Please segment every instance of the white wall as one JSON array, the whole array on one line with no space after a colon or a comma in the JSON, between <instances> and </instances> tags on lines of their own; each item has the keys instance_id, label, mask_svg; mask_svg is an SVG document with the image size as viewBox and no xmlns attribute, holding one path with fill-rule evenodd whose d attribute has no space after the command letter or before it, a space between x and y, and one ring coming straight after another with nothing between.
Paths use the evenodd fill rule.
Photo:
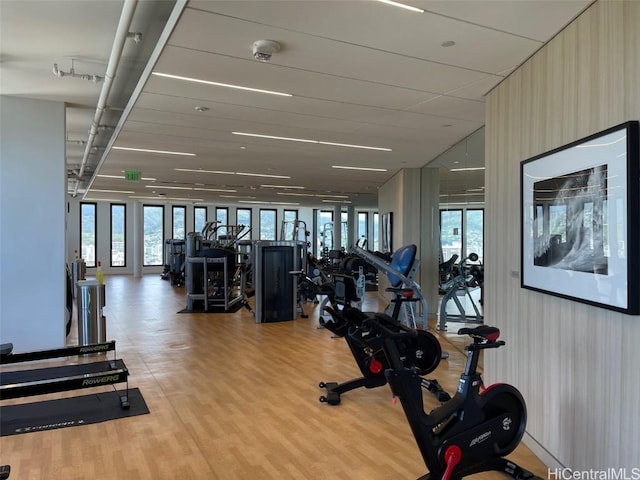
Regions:
<instances>
[{"instance_id":1,"label":"white wall","mask_svg":"<svg viewBox=\"0 0 640 480\"><path fill-rule=\"evenodd\" d=\"M629 120L640 119L640 1L599 1L594 4L487 96L486 149L485 321L501 328L507 347L485 354L485 373L488 381L505 381L518 386L527 401L529 414L527 443L552 467L562 466L576 470L615 468L636 468L640 466L640 385L637 353L640 336L640 318L520 288L520 161Z\"/></svg>"},{"instance_id":2,"label":"white wall","mask_svg":"<svg viewBox=\"0 0 640 480\"><path fill-rule=\"evenodd\" d=\"M66 183L65 146L65 107L63 103L1 96L0 116L0 341L14 343L14 351L26 351L62 347L65 343L65 205Z\"/></svg>"}]
</instances>

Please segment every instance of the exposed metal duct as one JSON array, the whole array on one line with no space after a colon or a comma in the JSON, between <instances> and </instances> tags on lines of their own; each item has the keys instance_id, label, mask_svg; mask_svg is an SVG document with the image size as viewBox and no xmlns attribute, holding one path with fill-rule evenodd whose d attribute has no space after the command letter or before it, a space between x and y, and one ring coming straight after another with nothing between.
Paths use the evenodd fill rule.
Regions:
<instances>
[{"instance_id":1,"label":"exposed metal duct","mask_svg":"<svg viewBox=\"0 0 640 480\"><path fill-rule=\"evenodd\" d=\"M78 176L78 180L81 180L84 174L89 155L92 153L93 143L98 132L98 128L106 107L107 101L126 41L129 36L129 30L138 1L139 0L125 0L108 63L104 81L91 127L89 131L89 136L87 141ZM79 181L74 190L74 196L77 195Z\"/></svg>"}]
</instances>

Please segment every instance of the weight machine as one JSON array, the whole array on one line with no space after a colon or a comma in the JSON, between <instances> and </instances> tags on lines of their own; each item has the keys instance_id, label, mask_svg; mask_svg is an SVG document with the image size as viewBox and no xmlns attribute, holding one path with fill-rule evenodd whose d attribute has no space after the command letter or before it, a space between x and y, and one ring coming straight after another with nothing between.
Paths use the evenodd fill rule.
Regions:
<instances>
[{"instance_id":1,"label":"weight machine","mask_svg":"<svg viewBox=\"0 0 640 480\"><path fill-rule=\"evenodd\" d=\"M427 317L428 313L427 302L421 291L420 285L414 279L420 267L420 260L416 257L417 247L413 245L408 245L397 249L388 261L373 253L356 246L351 246L348 251L363 259L368 263L386 274L391 286L385 290L392 293L394 297L386 308L384 312L390 316L397 315L396 319L402 324L410 328L427 328Z\"/></svg>"},{"instance_id":2,"label":"weight machine","mask_svg":"<svg viewBox=\"0 0 640 480\"><path fill-rule=\"evenodd\" d=\"M250 228L240 225L222 225L218 222L207 222L201 234L193 232L188 235L186 243L185 279L187 299L186 311L193 311L196 303L201 304L203 311L218 309L228 313L234 306L239 305L251 310L246 298L247 264L240 257L244 254L236 250L239 246L240 240L250 232Z\"/></svg>"}]
</instances>

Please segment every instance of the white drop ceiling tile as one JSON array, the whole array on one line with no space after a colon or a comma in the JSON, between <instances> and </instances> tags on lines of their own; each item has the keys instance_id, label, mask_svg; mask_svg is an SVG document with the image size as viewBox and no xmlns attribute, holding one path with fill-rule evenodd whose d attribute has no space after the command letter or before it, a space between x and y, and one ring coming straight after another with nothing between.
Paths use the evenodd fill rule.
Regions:
<instances>
[{"instance_id":1,"label":"white drop ceiling tile","mask_svg":"<svg viewBox=\"0 0 640 480\"><path fill-rule=\"evenodd\" d=\"M591 0L547 0L543 2L539 0L459 0L455 1L443 0L421 0L418 5L427 11L455 18L537 40L541 42L546 42L566 25L593 1Z\"/></svg>"},{"instance_id":2,"label":"white drop ceiling tile","mask_svg":"<svg viewBox=\"0 0 640 480\"><path fill-rule=\"evenodd\" d=\"M170 45L254 61L252 57L252 45L255 40L268 39L277 41L281 46L281 50L273 55L270 64L312 72L321 72L325 74L414 89L427 92L441 93L470 81L482 78L485 74L439 63L430 62L424 59L387 52L381 50L300 33L285 29L270 27L232 18L187 9L171 38Z\"/></svg>"},{"instance_id":3,"label":"white drop ceiling tile","mask_svg":"<svg viewBox=\"0 0 640 480\"><path fill-rule=\"evenodd\" d=\"M222 110L232 112L236 106L242 107L237 111L242 111L242 115L246 115L247 109L256 109L262 112L266 111L295 113L301 115L357 121L364 121L396 110L368 105L360 105L348 102L331 101L322 99L301 97L281 97L248 92L240 92L230 89L205 85L191 84L184 85L182 81L159 81L164 79L154 78L150 79L145 90L146 93L181 98L200 104L207 102L215 103ZM242 117L249 120L251 115Z\"/></svg>"},{"instance_id":4,"label":"white drop ceiling tile","mask_svg":"<svg viewBox=\"0 0 640 480\"><path fill-rule=\"evenodd\" d=\"M386 86L364 81L350 79L306 71L289 69L272 64L228 57L173 47L167 47L154 71L216 82L285 93L303 97L389 108L403 108L434 95L404 88ZM184 91L189 90L200 91L202 87L208 87L211 91L225 88L189 83L182 87ZM247 98L248 92L237 92L231 89L224 89L231 92L223 94L233 99L241 93ZM157 77L153 80L161 80L165 83L184 83L183 81ZM152 89L153 84L149 83L148 90ZM280 102L287 100L283 97Z\"/></svg>"},{"instance_id":5,"label":"white drop ceiling tile","mask_svg":"<svg viewBox=\"0 0 640 480\"><path fill-rule=\"evenodd\" d=\"M368 125L374 125L385 126L391 129L406 129L406 131L418 136L427 131L439 131L444 124L453 124L465 130L477 128L477 125L482 122L464 119L451 120L451 119L429 114L418 113L411 111L406 111L402 112L394 112L384 117L377 118L372 120Z\"/></svg>"},{"instance_id":6,"label":"white drop ceiling tile","mask_svg":"<svg viewBox=\"0 0 640 480\"><path fill-rule=\"evenodd\" d=\"M484 123L485 119L485 104L483 101L471 100L461 98L446 96L440 96L428 101L421 103L410 108L410 111L441 117L445 124L447 119L461 119L476 122Z\"/></svg>"},{"instance_id":7,"label":"white drop ceiling tile","mask_svg":"<svg viewBox=\"0 0 640 480\"><path fill-rule=\"evenodd\" d=\"M261 24L284 28L317 36L451 65L495 74L515 65L541 47L541 42L439 15L417 14L376 2L349 1L339 2L315 1L296 2L278 1L216 2L198 2L190 4L219 14L232 16ZM440 43L452 39L458 44L451 48L442 48Z\"/></svg>"},{"instance_id":8,"label":"white drop ceiling tile","mask_svg":"<svg viewBox=\"0 0 640 480\"><path fill-rule=\"evenodd\" d=\"M262 128L266 125L275 125L283 127L302 127L316 131L347 131L357 129L360 122L300 113L254 108L246 106L197 101L188 99L151 94L143 94L130 115L130 120L157 122L176 125L184 125L197 128L213 128L214 122L222 121L241 122L249 122L257 128ZM205 106L211 110L200 113L195 111L195 106Z\"/></svg>"}]
</instances>

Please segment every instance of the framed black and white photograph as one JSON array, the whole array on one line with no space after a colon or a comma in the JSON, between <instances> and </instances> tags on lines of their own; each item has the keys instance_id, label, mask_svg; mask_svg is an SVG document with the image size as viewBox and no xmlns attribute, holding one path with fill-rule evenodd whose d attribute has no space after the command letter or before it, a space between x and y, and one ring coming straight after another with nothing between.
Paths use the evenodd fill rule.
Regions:
<instances>
[{"instance_id":1,"label":"framed black and white photograph","mask_svg":"<svg viewBox=\"0 0 640 480\"><path fill-rule=\"evenodd\" d=\"M640 276L639 232L640 204L639 200L640 182L638 122L633 120L521 162L521 235L522 243L521 266L521 287L630 314L640 314Z\"/></svg>"}]
</instances>

